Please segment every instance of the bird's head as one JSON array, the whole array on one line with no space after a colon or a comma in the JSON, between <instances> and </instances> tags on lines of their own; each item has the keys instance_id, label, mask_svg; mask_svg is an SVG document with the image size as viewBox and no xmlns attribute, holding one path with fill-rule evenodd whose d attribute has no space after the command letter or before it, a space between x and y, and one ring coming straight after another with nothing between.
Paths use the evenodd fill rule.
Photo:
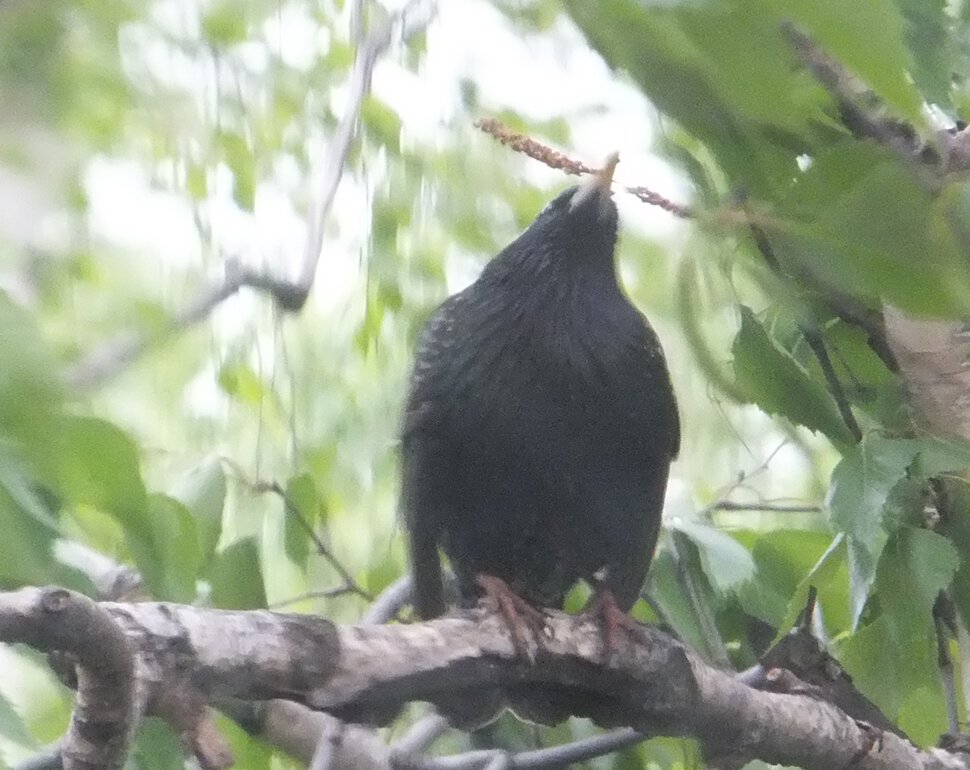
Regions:
<instances>
[{"instance_id":1,"label":"bird's head","mask_svg":"<svg viewBox=\"0 0 970 770\"><path fill-rule=\"evenodd\" d=\"M597 266L612 270L618 223L617 208L612 198L611 185L619 155L613 153L602 168L578 185L566 189L548 204L524 233L505 250L498 261L504 261L502 257L518 264L520 270L525 262L533 267L550 266L566 267Z\"/></svg>"}]
</instances>

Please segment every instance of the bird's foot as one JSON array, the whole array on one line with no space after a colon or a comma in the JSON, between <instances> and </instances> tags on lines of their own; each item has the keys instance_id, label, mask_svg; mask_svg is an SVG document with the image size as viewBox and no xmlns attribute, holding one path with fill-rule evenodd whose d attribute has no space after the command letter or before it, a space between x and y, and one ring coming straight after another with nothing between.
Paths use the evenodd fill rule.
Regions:
<instances>
[{"instance_id":1,"label":"bird's foot","mask_svg":"<svg viewBox=\"0 0 970 770\"><path fill-rule=\"evenodd\" d=\"M480 572L475 578L476 585L482 590L484 603L494 612L501 614L508 628L514 646L518 654L533 661L534 655L526 638L530 635L537 645L545 625L545 617L542 612L513 591L504 580L499 577Z\"/></svg>"},{"instance_id":2,"label":"bird's foot","mask_svg":"<svg viewBox=\"0 0 970 770\"><path fill-rule=\"evenodd\" d=\"M620 609L612 592L606 588L597 588L581 612L582 617L591 618L599 622L602 636L604 657L608 657L615 652L619 633L622 629L635 636L639 636L642 630L641 626L626 612Z\"/></svg>"}]
</instances>

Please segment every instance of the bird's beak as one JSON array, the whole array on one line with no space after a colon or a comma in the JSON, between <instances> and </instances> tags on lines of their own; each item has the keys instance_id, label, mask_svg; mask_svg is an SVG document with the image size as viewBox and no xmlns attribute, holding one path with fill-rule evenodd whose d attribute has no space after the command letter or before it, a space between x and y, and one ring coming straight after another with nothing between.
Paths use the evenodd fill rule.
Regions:
<instances>
[{"instance_id":1,"label":"bird's beak","mask_svg":"<svg viewBox=\"0 0 970 770\"><path fill-rule=\"evenodd\" d=\"M606 160L603 167L591 175L577 190L570 201L569 209L572 211L594 196L604 200L610 196L614 172L619 160L619 153L613 152Z\"/></svg>"}]
</instances>

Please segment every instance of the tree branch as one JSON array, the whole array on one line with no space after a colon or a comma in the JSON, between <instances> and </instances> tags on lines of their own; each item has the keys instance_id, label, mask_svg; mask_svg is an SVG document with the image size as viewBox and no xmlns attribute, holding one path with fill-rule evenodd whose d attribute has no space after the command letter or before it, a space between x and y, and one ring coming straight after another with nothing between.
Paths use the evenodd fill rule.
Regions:
<instances>
[{"instance_id":1,"label":"tree branch","mask_svg":"<svg viewBox=\"0 0 970 770\"><path fill-rule=\"evenodd\" d=\"M337 627L322 618L259 612L227 612L161 603L102 603L96 610L111 617L136 652L138 687L152 705L178 681L190 683L204 698L289 699L346 719L387 723L409 700L447 701L457 695L501 689L504 703L540 719L557 720L568 714L587 716L602 725L631 727L646 735L694 735L711 751L818 770L851 766L860 770L927 768L970 768L967 758L937 749L923 751L897 735L859 723L837 707L811 695L759 691L700 660L691 650L657 629L644 627L638 638L623 637L609 660L602 660L601 633L594 623L551 611L533 664L517 654L502 619L479 610L423 624ZM71 622L75 605L91 602L61 589L27 589L0 595L0 639L71 648L77 630Z\"/></svg>"},{"instance_id":2,"label":"tree branch","mask_svg":"<svg viewBox=\"0 0 970 770\"><path fill-rule=\"evenodd\" d=\"M412 0L403 9L384 18L374 26L358 49L351 77L350 101L335 131L325 168L318 184L318 198L309 216L307 238L300 274L296 282L243 267L235 260L227 260L225 274L221 280L203 288L182 308L176 311L162 329L151 332L125 332L115 339L107 341L69 368L65 377L67 384L76 391L92 391L121 372L153 346L207 318L217 306L246 286L270 295L281 309L295 312L301 310L313 286L322 248L324 225L329 214L354 141L357 135L361 108L370 91L372 74L377 62L390 46L397 29L405 40L422 30L434 15L433 6L423 14L417 12L423 4L423 0Z\"/></svg>"},{"instance_id":3,"label":"tree branch","mask_svg":"<svg viewBox=\"0 0 970 770\"><path fill-rule=\"evenodd\" d=\"M135 729L141 717L141 706L136 696L135 662L128 638L106 609L87 598L61 589L31 590L2 595L0 603L0 640L27 644L35 649L60 655L62 660L71 666L77 693L77 700L68 731L60 746L60 753L65 770L80 768L121 768L126 761Z\"/></svg>"}]
</instances>

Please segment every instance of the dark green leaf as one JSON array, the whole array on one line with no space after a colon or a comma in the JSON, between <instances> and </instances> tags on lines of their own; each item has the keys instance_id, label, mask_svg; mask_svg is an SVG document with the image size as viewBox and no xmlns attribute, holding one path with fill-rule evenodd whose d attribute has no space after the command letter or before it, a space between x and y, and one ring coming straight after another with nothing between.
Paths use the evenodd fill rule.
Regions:
<instances>
[{"instance_id":1,"label":"dark green leaf","mask_svg":"<svg viewBox=\"0 0 970 770\"><path fill-rule=\"evenodd\" d=\"M951 35L953 23L947 9L947 0L895 0L905 19L905 39L912 53L910 71L925 100L946 109L951 105L952 76L956 66L956 53L955 38Z\"/></svg>"},{"instance_id":2,"label":"dark green leaf","mask_svg":"<svg viewBox=\"0 0 970 770\"><path fill-rule=\"evenodd\" d=\"M767 413L782 416L797 424L823 433L837 443L848 446L852 443L852 437L841 418L832 397L821 383L812 379L790 353L772 340L765 328L758 322L750 308L741 305L741 328L733 343L734 369L738 387L747 393L749 399Z\"/></svg>"},{"instance_id":3,"label":"dark green leaf","mask_svg":"<svg viewBox=\"0 0 970 770\"><path fill-rule=\"evenodd\" d=\"M923 479L951 470L970 467L970 454L965 446L956 443L928 440L892 439L876 434L868 434L861 443L847 452L832 474L829 503L833 525L848 535L852 578L853 624L857 622L865 604L878 560L890 531L887 527L906 523L894 501L888 513L884 510L891 491L906 477L908 470Z\"/></svg>"},{"instance_id":4,"label":"dark green leaf","mask_svg":"<svg viewBox=\"0 0 970 770\"><path fill-rule=\"evenodd\" d=\"M93 595L93 587L84 575L61 564L54 557L53 547L59 536L58 532L25 511L4 490L0 488L0 530L4 533L0 541L0 586L9 587L24 585L36 585L57 584Z\"/></svg>"},{"instance_id":5,"label":"dark green leaf","mask_svg":"<svg viewBox=\"0 0 970 770\"><path fill-rule=\"evenodd\" d=\"M671 523L671 528L680 531L692 541L697 549L705 574L713 587L720 592L734 591L755 575L755 565L751 555L744 547L725 532L699 521L679 519Z\"/></svg>"},{"instance_id":6,"label":"dark green leaf","mask_svg":"<svg viewBox=\"0 0 970 770\"><path fill-rule=\"evenodd\" d=\"M959 562L955 547L944 537L929 530L906 527L901 529L889 540L880 558L875 585L883 613L888 616L901 634L930 624L932 608L940 591L947 587L955 574Z\"/></svg>"},{"instance_id":7,"label":"dark green leaf","mask_svg":"<svg viewBox=\"0 0 970 770\"><path fill-rule=\"evenodd\" d=\"M785 206L793 220L769 227L769 237L781 262L793 263L792 273L815 275L829 285L860 296L881 298L912 312L925 315L965 315L970 309L970 276L965 268L965 257L948 211L949 199L936 199L903 160L876 145L847 140L818 154L807 171L800 175Z\"/></svg>"},{"instance_id":8,"label":"dark green leaf","mask_svg":"<svg viewBox=\"0 0 970 770\"><path fill-rule=\"evenodd\" d=\"M833 547L833 537L827 532L784 529L766 533L758 537L752 549L752 555L757 568L757 575L743 587L738 596L746 612L765 621L781 633L787 632L805 605L808 585L814 585L819 592L819 603L823 607L827 628L838 629L847 627L847 607L844 600L846 580L838 580L839 571L844 576L844 548L841 556L828 550Z\"/></svg>"},{"instance_id":9,"label":"dark green leaf","mask_svg":"<svg viewBox=\"0 0 970 770\"><path fill-rule=\"evenodd\" d=\"M26 470L52 479L56 472L56 466L62 447L62 393L58 380L59 367L37 330L32 319L22 310L11 302L4 293L0 293L0 441L10 455L20 457L27 465Z\"/></svg>"},{"instance_id":10,"label":"dark green leaf","mask_svg":"<svg viewBox=\"0 0 970 770\"><path fill-rule=\"evenodd\" d=\"M698 649L704 649L708 644L702 630L691 598L685 589L679 571L677 563L668 549L661 549L657 554L651 566L648 586L650 595L661 607L665 619L679 636Z\"/></svg>"},{"instance_id":11,"label":"dark green leaf","mask_svg":"<svg viewBox=\"0 0 970 770\"><path fill-rule=\"evenodd\" d=\"M168 601L190 602L196 597L196 581L200 577L201 561L198 530L195 519L186 507L176 499L159 494L149 496L148 507L152 530L151 561L157 565L158 574L149 585L156 599Z\"/></svg>"},{"instance_id":12,"label":"dark green leaf","mask_svg":"<svg viewBox=\"0 0 970 770\"><path fill-rule=\"evenodd\" d=\"M296 564L305 566L311 547L310 534L314 529L323 512L323 502L320 498L311 474L303 473L290 478L286 486L286 497L289 504L285 512L285 550L290 559Z\"/></svg>"},{"instance_id":13,"label":"dark green leaf","mask_svg":"<svg viewBox=\"0 0 970 770\"><path fill-rule=\"evenodd\" d=\"M226 481L222 463L219 458L212 457L206 459L183 478L172 493L194 516L200 540L200 556L204 563L211 557L218 544L222 529L222 518L226 495Z\"/></svg>"},{"instance_id":14,"label":"dark green leaf","mask_svg":"<svg viewBox=\"0 0 970 770\"><path fill-rule=\"evenodd\" d=\"M216 554L211 564L208 576L212 590L212 599L215 606L224 609L249 609L266 607L267 603L263 581L258 547L253 538L246 538L235 543Z\"/></svg>"},{"instance_id":15,"label":"dark green leaf","mask_svg":"<svg viewBox=\"0 0 970 770\"><path fill-rule=\"evenodd\" d=\"M178 734L164 721L156 717L148 717L140 725L131 755L131 762L136 770L184 770L184 747Z\"/></svg>"},{"instance_id":16,"label":"dark green leaf","mask_svg":"<svg viewBox=\"0 0 970 770\"><path fill-rule=\"evenodd\" d=\"M796 63L791 50L779 33L779 19L762 3L744 1L678 5L668 8L646 7L634 0L607 0L595 3L573 0L565 5L588 39L613 68L627 71L657 107L711 147L719 163L727 170L734 183L756 192L784 185L796 171L796 159L810 134L825 120L821 107L827 97Z\"/></svg>"},{"instance_id":17,"label":"dark green leaf","mask_svg":"<svg viewBox=\"0 0 970 770\"><path fill-rule=\"evenodd\" d=\"M814 0L810 3L794 3L787 0L767 0L766 4L777 12L776 19L787 18L808 33L823 50L848 68L865 82L901 116L917 124L921 121L921 97L908 76L913 60L904 42L904 27L901 15L891 0L869 0L857 3L846 3L839 0Z\"/></svg>"},{"instance_id":18,"label":"dark green leaf","mask_svg":"<svg viewBox=\"0 0 970 770\"><path fill-rule=\"evenodd\" d=\"M839 648L839 657L863 693L870 697L890 719L901 718L900 726L919 742L933 740L946 729L944 702L937 668L935 634L931 618L932 606L939 592L952 582L958 563L956 551L945 538L931 531L903 527L890 538L880 557L874 589L879 598L881 613L876 620L858 631ZM891 678L886 676L887 671L895 672Z\"/></svg>"},{"instance_id":19,"label":"dark green leaf","mask_svg":"<svg viewBox=\"0 0 970 770\"><path fill-rule=\"evenodd\" d=\"M65 432L68 451L65 456L62 488L69 503L89 506L109 515L122 527L128 548L149 590L158 598L188 597L187 577L181 568L170 574L164 558L175 555L197 561L199 548L191 516L187 522L183 520L183 507L174 501L161 505L161 520L154 517L142 478L137 447L128 435L112 424L95 418L76 417L69 421ZM189 549L184 553L179 552L179 548ZM172 510L175 505L182 511Z\"/></svg>"},{"instance_id":20,"label":"dark green leaf","mask_svg":"<svg viewBox=\"0 0 970 770\"><path fill-rule=\"evenodd\" d=\"M777 626L778 631L774 641L776 643L790 630L799 619L805 609L809 592L813 586L817 592L817 604L823 612L827 628L840 631L849 629L851 619L846 595L849 581L846 572L847 555L843 536L836 536L808 572L799 582L793 592L783 619Z\"/></svg>"}]
</instances>

